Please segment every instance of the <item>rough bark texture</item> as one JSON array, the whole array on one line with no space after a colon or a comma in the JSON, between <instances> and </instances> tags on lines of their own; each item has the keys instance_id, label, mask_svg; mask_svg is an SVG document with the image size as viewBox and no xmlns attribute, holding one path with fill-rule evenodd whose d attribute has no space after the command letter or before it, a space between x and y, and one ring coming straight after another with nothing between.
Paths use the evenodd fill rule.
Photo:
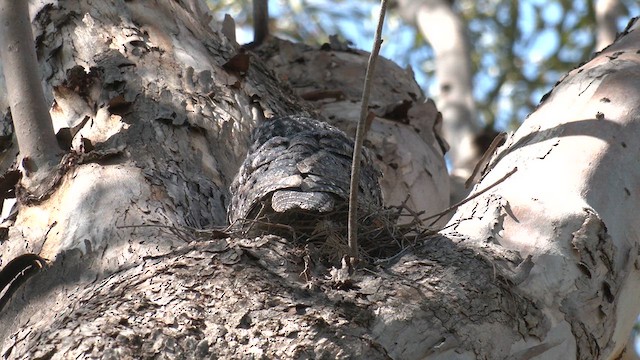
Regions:
<instances>
[{"instance_id":1,"label":"rough bark texture","mask_svg":"<svg viewBox=\"0 0 640 360\"><path fill-rule=\"evenodd\" d=\"M310 118L298 116L286 117L275 117L261 123L252 136L254 141L230 188L232 196L229 212L230 224L242 219L253 219L263 216L277 215L293 218L285 223L295 223L295 214L304 213L312 217L331 213L345 219L349 196L351 158L355 143L338 129L325 123ZM381 193L378 178L381 174L374 166L370 154L363 151L361 176L358 183L360 211L380 211L382 204Z\"/></svg>"},{"instance_id":2,"label":"rough bark texture","mask_svg":"<svg viewBox=\"0 0 640 360\"><path fill-rule=\"evenodd\" d=\"M381 57L376 67L369 108L376 115L369 127L365 144L374 154L374 161L383 174L381 185L385 206L395 206L404 204L414 211L432 215L444 210L449 204L449 180L443 156L448 147L441 134L442 119L433 102L425 98L416 82L410 69L402 69L388 60ZM318 110L325 120L354 137L359 117L362 90L368 55L364 52L353 49L335 39L319 49L274 39L259 49L260 54L281 81L289 83L295 92ZM405 223L411 219L399 219Z\"/></svg>"},{"instance_id":3,"label":"rough bark texture","mask_svg":"<svg viewBox=\"0 0 640 360\"><path fill-rule=\"evenodd\" d=\"M247 69L246 77L227 63L241 50L208 27L205 16L181 3L168 1L150 8L145 2L100 2L66 1L55 4L42 4L31 12L35 14L35 37L47 90L45 95L51 105L55 130L73 133L72 147L78 152L93 150L94 158L76 166L67 173L59 189L46 201L37 204L21 205L16 219L0 249L0 267L23 253L36 253L55 264L63 253L78 251L83 254L77 261L93 264L80 274L69 274L79 281L93 280L152 254L163 253L181 243L179 239L164 235L158 228L128 228L137 225L179 225L199 228L225 224L230 182L246 152L249 134L255 123L251 103L263 101L261 106L275 113L305 113L304 109L292 102L293 96L280 88L258 61ZM16 298L17 305L3 310L0 330L2 339L39 309L66 307L57 296L80 285L62 275L39 300Z\"/></svg>"},{"instance_id":4,"label":"rough bark texture","mask_svg":"<svg viewBox=\"0 0 640 360\"><path fill-rule=\"evenodd\" d=\"M496 188L462 207L445 231L431 238L400 238L404 248L389 258L365 263L355 272L319 256L320 249L270 234L248 239L221 232L178 231L186 225L196 228L223 225L231 181L246 153L257 101L268 114L310 113L256 57L247 68L240 50L205 24L208 18L198 3L160 0L151 6L145 1L90 2L64 1L34 9L37 44L57 127L74 131L73 149L88 152L77 157L55 195L39 204L22 204L0 247L1 266L24 253L40 254L49 265L15 291L0 312L1 352L6 358L134 357L306 358L437 359L616 358L622 350L638 310L639 281L637 208L639 132L638 54L639 32L633 28L602 55L569 74L497 155L476 191L486 188L518 165L518 171Z\"/></svg>"}]
</instances>

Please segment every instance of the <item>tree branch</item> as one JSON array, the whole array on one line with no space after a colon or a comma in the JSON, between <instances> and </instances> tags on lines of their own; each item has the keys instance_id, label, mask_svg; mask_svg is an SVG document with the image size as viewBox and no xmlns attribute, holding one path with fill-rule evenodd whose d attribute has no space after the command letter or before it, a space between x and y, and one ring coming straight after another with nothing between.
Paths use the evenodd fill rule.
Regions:
<instances>
[{"instance_id":1,"label":"tree branch","mask_svg":"<svg viewBox=\"0 0 640 360\"><path fill-rule=\"evenodd\" d=\"M0 54L10 105L13 122L21 155L21 162L24 169L23 173L27 178L27 189L29 183L36 186L49 176L58 163L62 154L55 137L52 122L41 84L28 11L28 1L0 0Z\"/></svg>"}]
</instances>

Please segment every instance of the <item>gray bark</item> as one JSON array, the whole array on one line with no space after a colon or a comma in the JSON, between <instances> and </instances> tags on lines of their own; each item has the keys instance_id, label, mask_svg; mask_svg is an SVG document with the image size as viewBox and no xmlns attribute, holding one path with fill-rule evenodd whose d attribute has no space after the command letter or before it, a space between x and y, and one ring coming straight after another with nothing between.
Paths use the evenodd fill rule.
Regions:
<instances>
[{"instance_id":1,"label":"gray bark","mask_svg":"<svg viewBox=\"0 0 640 360\"><path fill-rule=\"evenodd\" d=\"M327 224L321 241L302 245L285 237L264 235L247 239L232 233L202 230L225 222L229 186L248 150L249 134L259 120L253 116L256 101L267 114L312 114L311 107L301 100L256 57L245 68L238 48L192 13L187 3L161 0L151 7L144 1L95 2L63 1L39 9L34 25L45 76L49 81L46 96L53 104L53 120L60 127L79 128L73 149L86 151L50 198L38 204L22 205L0 248L1 267L21 254L39 254L49 265L16 290L0 313L0 338L3 357L12 358L108 357L333 358L403 359L616 358L623 351L638 305L637 203L638 100L636 51L640 36L634 26L606 53L570 73L499 152L475 191L483 190L518 167L503 183L461 208L445 230L430 238L410 232L375 238L364 266L352 273L329 256L336 243L345 242L343 233Z\"/></svg>"},{"instance_id":2,"label":"gray bark","mask_svg":"<svg viewBox=\"0 0 640 360\"><path fill-rule=\"evenodd\" d=\"M387 59L380 58L376 67L369 108L376 115L369 125L365 145L374 155L374 162L384 175L380 180L385 206L405 206L416 212L432 215L440 212L449 205L449 178L443 156L448 147L442 137L442 117L431 100L426 98L417 84L410 69L402 69ZM295 93L317 109L322 118L354 137L360 111L362 90L368 54L339 43L326 44L319 50L300 44L274 40L258 50L280 81L288 83ZM407 223L412 221L412 217L402 217L399 222Z\"/></svg>"},{"instance_id":3,"label":"gray bark","mask_svg":"<svg viewBox=\"0 0 640 360\"><path fill-rule=\"evenodd\" d=\"M48 106L46 105L41 84L40 73L37 63L34 42L30 24L27 1L0 1L0 54L3 66L3 71L16 137L19 144L21 153L20 160L22 169L24 186L36 196L41 196L47 192L52 185L50 179L55 177L56 167L61 157L61 151L55 138Z\"/></svg>"}]
</instances>

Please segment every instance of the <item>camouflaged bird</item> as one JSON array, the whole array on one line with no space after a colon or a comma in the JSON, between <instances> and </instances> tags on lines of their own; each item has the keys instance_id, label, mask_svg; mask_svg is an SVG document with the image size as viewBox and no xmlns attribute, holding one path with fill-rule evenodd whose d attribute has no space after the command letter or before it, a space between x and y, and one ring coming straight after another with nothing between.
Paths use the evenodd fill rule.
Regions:
<instances>
[{"instance_id":1,"label":"camouflaged bird","mask_svg":"<svg viewBox=\"0 0 640 360\"><path fill-rule=\"evenodd\" d=\"M295 227L297 221L302 219L308 220L313 217L339 213L345 214L348 208L349 187L352 156L354 142L342 131L326 123L302 116L285 116L266 120L259 125L252 135L253 143L230 189L232 196L229 212L229 219L232 224L240 219L265 219L269 222L283 223ZM366 210L379 208L382 204L381 190L378 182L379 172L375 167L368 151L363 150L361 173L359 185L359 209Z\"/></svg>"}]
</instances>

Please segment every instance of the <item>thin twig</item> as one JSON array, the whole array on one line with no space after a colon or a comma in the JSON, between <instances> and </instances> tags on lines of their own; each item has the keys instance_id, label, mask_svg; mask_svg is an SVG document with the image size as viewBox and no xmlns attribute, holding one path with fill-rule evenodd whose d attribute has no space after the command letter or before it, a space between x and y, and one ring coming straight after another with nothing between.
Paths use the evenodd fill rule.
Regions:
<instances>
[{"instance_id":1,"label":"thin twig","mask_svg":"<svg viewBox=\"0 0 640 360\"><path fill-rule=\"evenodd\" d=\"M473 184L478 181L484 173L495 150L503 143L507 136L506 132L501 132L493 139L490 145L477 163L473 170L471 175L465 182L465 189L469 188Z\"/></svg>"},{"instance_id":2,"label":"thin twig","mask_svg":"<svg viewBox=\"0 0 640 360\"><path fill-rule=\"evenodd\" d=\"M357 230L357 201L359 184L360 164L361 151L366 131L365 127L368 114L368 104L375 65L382 42L381 36L387 4L387 0L381 0L380 12L372 51L369 58L365 78L361 103L361 111L356 133L351 172L348 223L348 244L351 257L357 258L358 251Z\"/></svg>"},{"instance_id":3,"label":"thin twig","mask_svg":"<svg viewBox=\"0 0 640 360\"><path fill-rule=\"evenodd\" d=\"M427 226L429 227L433 225L438 221L445 215L450 212L456 209L460 206L464 204L481 195L504 181L509 177L516 172L518 168L514 167L512 170L507 173L502 177L495 182L484 189L472 195L453 205L441 212L437 214L421 219L424 221L434 218L437 218L432 222Z\"/></svg>"}]
</instances>

